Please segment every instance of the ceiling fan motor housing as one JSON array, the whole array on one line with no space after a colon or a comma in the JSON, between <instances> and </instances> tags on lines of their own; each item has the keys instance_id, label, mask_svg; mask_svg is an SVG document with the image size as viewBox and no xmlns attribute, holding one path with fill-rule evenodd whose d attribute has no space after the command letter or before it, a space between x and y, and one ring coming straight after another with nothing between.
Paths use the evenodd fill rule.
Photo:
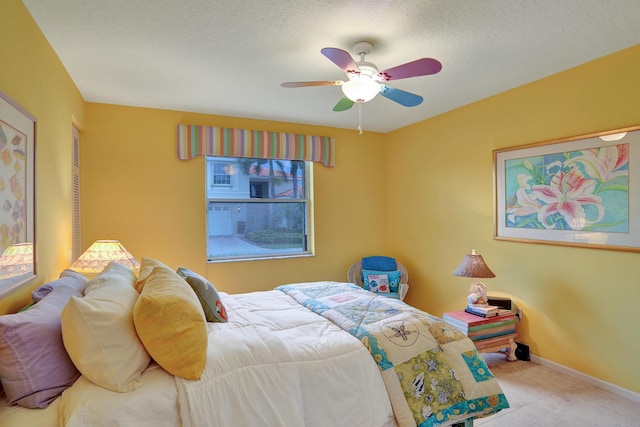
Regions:
<instances>
[{"instance_id":1,"label":"ceiling fan motor housing","mask_svg":"<svg viewBox=\"0 0 640 427\"><path fill-rule=\"evenodd\" d=\"M374 45L370 42L366 41L359 41L354 44L352 51L355 54L360 56L363 55L367 55L371 53L373 46Z\"/></svg>"},{"instance_id":2,"label":"ceiling fan motor housing","mask_svg":"<svg viewBox=\"0 0 640 427\"><path fill-rule=\"evenodd\" d=\"M378 74L378 70L376 66L372 63L364 61L363 61L355 63L358 65L360 72L360 76L365 77L365 76L374 80L377 80Z\"/></svg>"}]
</instances>

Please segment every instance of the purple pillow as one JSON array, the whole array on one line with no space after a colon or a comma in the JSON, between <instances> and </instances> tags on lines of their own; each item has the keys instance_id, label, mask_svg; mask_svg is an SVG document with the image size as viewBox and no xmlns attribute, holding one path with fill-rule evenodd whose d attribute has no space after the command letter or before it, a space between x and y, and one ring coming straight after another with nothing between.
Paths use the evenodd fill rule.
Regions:
<instances>
[{"instance_id":1,"label":"purple pillow","mask_svg":"<svg viewBox=\"0 0 640 427\"><path fill-rule=\"evenodd\" d=\"M32 292L32 303L34 304L40 301L56 287L63 284L70 285L77 289L83 291L88 279L81 274L69 269L65 269L60 275L58 280L47 283L41 286Z\"/></svg>"},{"instance_id":2,"label":"purple pillow","mask_svg":"<svg viewBox=\"0 0 640 427\"><path fill-rule=\"evenodd\" d=\"M65 350L62 339L60 314L71 296L82 297L82 287L63 284L55 287L47 296L26 311L0 316L0 379L5 393L10 403L29 408L44 408L66 389L73 384L80 375Z\"/></svg>"}]
</instances>

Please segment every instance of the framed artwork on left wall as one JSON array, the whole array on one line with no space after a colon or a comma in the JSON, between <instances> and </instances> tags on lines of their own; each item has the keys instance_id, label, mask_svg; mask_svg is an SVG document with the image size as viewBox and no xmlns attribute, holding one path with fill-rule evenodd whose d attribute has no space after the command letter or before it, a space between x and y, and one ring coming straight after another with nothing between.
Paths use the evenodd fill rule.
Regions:
<instances>
[{"instance_id":1,"label":"framed artwork on left wall","mask_svg":"<svg viewBox=\"0 0 640 427\"><path fill-rule=\"evenodd\" d=\"M0 298L10 292L36 278L35 199L35 163L36 119L4 93L0 90Z\"/></svg>"}]
</instances>

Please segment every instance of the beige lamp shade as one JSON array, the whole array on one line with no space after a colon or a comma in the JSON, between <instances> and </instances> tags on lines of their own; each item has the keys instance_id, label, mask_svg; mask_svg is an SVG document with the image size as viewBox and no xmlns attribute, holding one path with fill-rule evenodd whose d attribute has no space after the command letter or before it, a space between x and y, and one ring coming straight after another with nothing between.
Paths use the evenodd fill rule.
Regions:
<instances>
[{"instance_id":1,"label":"beige lamp shade","mask_svg":"<svg viewBox=\"0 0 640 427\"><path fill-rule=\"evenodd\" d=\"M478 278L494 278L495 274L489 269L481 255L476 253L474 248L472 249L471 254L467 254L454 272L454 275L463 277Z\"/></svg>"},{"instance_id":2,"label":"beige lamp shade","mask_svg":"<svg viewBox=\"0 0 640 427\"><path fill-rule=\"evenodd\" d=\"M34 270L33 256L33 243L17 243L9 246L0 257L0 278L17 276L31 272Z\"/></svg>"},{"instance_id":3,"label":"beige lamp shade","mask_svg":"<svg viewBox=\"0 0 640 427\"><path fill-rule=\"evenodd\" d=\"M130 268L135 271L139 268L139 263L124 247L118 240L97 240L71 265L70 269L85 274L96 274L102 271L110 262L115 261Z\"/></svg>"}]
</instances>

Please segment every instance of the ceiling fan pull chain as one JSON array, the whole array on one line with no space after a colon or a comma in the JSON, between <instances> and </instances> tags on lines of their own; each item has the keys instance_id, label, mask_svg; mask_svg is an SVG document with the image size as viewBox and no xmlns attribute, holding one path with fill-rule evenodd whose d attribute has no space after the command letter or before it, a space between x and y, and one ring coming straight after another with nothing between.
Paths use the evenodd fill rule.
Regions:
<instances>
[{"instance_id":1,"label":"ceiling fan pull chain","mask_svg":"<svg viewBox=\"0 0 640 427\"><path fill-rule=\"evenodd\" d=\"M362 103L358 103L358 125L359 135L362 135L363 132L361 124L362 122L362 117L361 111L362 107Z\"/></svg>"}]
</instances>

